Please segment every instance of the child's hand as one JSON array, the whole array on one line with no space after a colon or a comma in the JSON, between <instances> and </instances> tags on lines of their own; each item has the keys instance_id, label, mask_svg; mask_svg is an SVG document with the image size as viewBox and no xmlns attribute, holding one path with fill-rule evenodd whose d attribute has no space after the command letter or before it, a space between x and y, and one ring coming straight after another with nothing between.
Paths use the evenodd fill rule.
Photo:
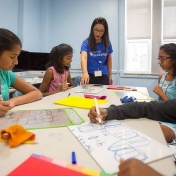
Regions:
<instances>
[{"instance_id":1,"label":"child's hand","mask_svg":"<svg viewBox=\"0 0 176 176\"><path fill-rule=\"evenodd\" d=\"M162 88L158 85L155 85L154 89L153 87L153 92L160 96L160 94L164 93L163 92Z\"/></svg>"},{"instance_id":2,"label":"child's hand","mask_svg":"<svg viewBox=\"0 0 176 176\"><path fill-rule=\"evenodd\" d=\"M14 108L16 106L15 103L14 99L13 98L8 101L9 103L9 107Z\"/></svg>"},{"instance_id":3,"label":"child's hand","mask_svg":"<svg viewBox=\"0 0 176 176\"><path fill-rule=\"evenodd\" d=\"M0 116L3 116L11 109L13 108L11 107L9 102L7 101L0 101Z\"/></svg>"},{"instance_id":4,"label":"child's hand","mask_svg":"<svg viewBox=\"0 0 176 176\"><path fill-rule=\"evenodd\" d=\"M93 107L89 110L88 117L89 117L91 122L95 123L98 122L98 118L99 118L104 121L106 120L108 113L109 112L105 109L101 108L99 108L100 114L99 116L96 111L96 107L95 106Z\"/></svg>"},{"instance_id":5,"label":"child's hand","mask_svg":"<svg viewBox=\"0 0 176 176\"><path fill-rule=\"evenodd\" d=\"M61 90L65 91L66 90L68 89L68 82L63 82L61 85Z\"/></svg>"},{"instance_id":6,"label":"child's hand","mask_svg":"<svg viewBox=\"0 0 176 176\"><path fill-rule=\"evenodd\" d=\"M136 159L125 160L121 159L120 161L119 170L118 176L142 176L140 175L145 176L161 176L161 174L160 174L154 170L146 164L145 164L142 162Z\"/></svg>"}]
</instances>

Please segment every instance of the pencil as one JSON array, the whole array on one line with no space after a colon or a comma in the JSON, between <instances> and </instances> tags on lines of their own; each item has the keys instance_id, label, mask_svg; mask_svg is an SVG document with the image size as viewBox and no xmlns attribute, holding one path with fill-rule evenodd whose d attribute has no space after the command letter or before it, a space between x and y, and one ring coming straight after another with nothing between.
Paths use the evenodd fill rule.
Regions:
<instances>
[{"instance_id":1,"label":"pencil","mask_svg":"<svg viewBox=\"0 0 176 176\"><path fill-rule=\"evenodd\" d=\"M96 97L95 99L94 97L94 101L96 109L97 114L100 115L100 113L97 101ZM101 118L99 116L98 120L101 125Z\"/></svg>"},{"instance_id":2,"label":"pencil","mask_svg":"<svg viewBox=\"0 0 176 176\"><path fill-rule=\"evenodd\" d=\"M65 84L69 85L70 83L69 82L65 82ZM57 85L62 85L64 83L60 83Z\"/></svg>"}]
</instances>

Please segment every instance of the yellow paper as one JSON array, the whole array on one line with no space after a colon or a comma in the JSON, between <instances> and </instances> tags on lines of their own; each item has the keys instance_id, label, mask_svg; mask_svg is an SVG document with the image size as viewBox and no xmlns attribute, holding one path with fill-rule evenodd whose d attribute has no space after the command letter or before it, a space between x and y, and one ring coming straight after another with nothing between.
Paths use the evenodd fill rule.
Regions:
<instances>
[{"instance_id":1,"label":"yellow paper","mask_svg":"<svg viewBox=\"0 0 176 176\"><path fill-rule=\"evenodd\" d=\"M56 104L68 106L82 108L89 109L94 106L95 106L94 101L94 99L81 97L75 96L69 96L71 97L67 97L59 100L57 100L53 103ZM99 106L101 104L105 104L109 101L107 100L97 100Z\"/></svg>"},{"instance_id":2,"label":"yellow paper","mask_svg":"<svg viewBox=\"0 0 176 176\"><path fill-rule=\"evenodd\" d=\"M86 168L83 168L82 172L89 175L94 176L100 176L100 173L97 171Z\"/></svg>"}]
</instances>

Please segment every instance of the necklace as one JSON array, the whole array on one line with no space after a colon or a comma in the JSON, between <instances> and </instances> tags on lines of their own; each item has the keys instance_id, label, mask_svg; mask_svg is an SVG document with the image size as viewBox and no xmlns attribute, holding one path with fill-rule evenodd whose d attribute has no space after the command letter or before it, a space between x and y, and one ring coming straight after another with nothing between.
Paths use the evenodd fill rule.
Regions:
<instances>
[{"instance_id":1,"label":"necklace","mask_svg":"<svg viewBox=\"0 0 176 176\"><path fill-rule=\"evenodd\" d=\"M169 83L166 88L165 92L164 92L166 95L168 87L170 86L174 78L169 82ZM166 79L166 76L169 74L167 73L163 82L161 86L162 88L163 86L163 85Z\"/></svg>"}]
</instances>

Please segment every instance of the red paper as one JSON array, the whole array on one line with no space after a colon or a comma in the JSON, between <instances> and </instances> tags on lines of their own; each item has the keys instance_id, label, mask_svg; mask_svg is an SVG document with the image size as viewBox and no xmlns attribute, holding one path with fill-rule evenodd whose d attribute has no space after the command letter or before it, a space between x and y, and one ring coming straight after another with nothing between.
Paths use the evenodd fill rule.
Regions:
<instances>
[{"instance_id":1,"label":"red paper","mask_svg":"<svg viewBox=\"0 0 176 176\"><path fill-rule=\"evenodd\" d=\"M10 173L7 176L43 176L54 176L58 175L65 176L87 176L87 174L85 174L69 169L65 167L60 166L49 162L41 159L34 156L31 156L20 165Z\"/></svg>"},{"instance_id":2,"label":"red paper","mask_svg":"<svg viewBox=\"0 0 176 176\"><path fill-rule=\"evenodd\" d=\"M91 98L102 99L106 99L107 96L103 95L105 96L98 96L86 94L84 94L84 97L87 98Z\"/></svg>"}]
</instances>

